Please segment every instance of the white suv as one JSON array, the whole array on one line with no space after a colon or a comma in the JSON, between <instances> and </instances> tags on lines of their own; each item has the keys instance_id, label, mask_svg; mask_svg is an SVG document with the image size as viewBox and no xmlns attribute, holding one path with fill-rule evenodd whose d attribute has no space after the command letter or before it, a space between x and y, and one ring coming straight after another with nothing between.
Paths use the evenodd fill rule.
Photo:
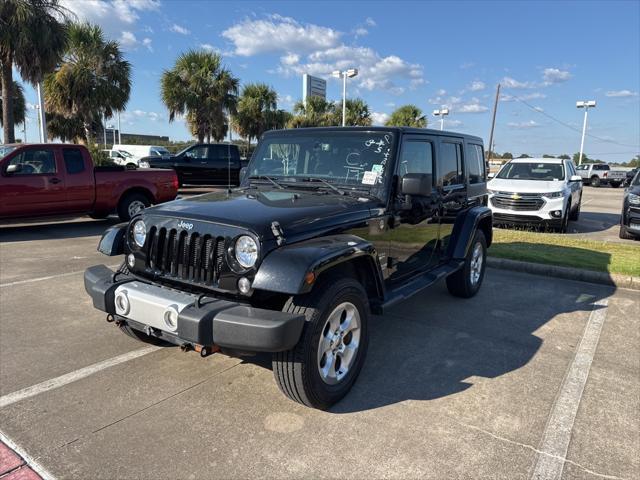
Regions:
<instances>
[{"instance_id":1,"label":"white suv","mask_svg":"<svg viewBox=\"0 0 640 480\"><path fill-rule=\"evenodd\" d=\"M488 182L489 204L492 211L495 224L543 225L551 227L562 233L566 233L569 220L578 220L582 195L582 179L577 173L573 161L553 158L523 158L511 160L502 167L495 177Z\"/></svg>"}]
</instances>

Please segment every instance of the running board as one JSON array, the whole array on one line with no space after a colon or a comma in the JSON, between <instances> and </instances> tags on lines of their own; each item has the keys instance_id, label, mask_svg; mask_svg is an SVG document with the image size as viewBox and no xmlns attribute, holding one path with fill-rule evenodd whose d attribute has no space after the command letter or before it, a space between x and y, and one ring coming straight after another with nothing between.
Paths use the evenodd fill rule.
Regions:
<instances>
[{"instance_id":1,"label":"running board","mask_svg":"<svg viewBox=\"0 0 640 480\"><path fill-rule=\"evenodd\" d=\"M424 274L414 278L396 289L387 292L387 297L384 302L379 306L381 315L387 309L395 304L407 299L420 292L431 285L446 277L462 268L464 264L464 260L450 260L449 262L438 267Z\"/></svg>"}]
</instances>

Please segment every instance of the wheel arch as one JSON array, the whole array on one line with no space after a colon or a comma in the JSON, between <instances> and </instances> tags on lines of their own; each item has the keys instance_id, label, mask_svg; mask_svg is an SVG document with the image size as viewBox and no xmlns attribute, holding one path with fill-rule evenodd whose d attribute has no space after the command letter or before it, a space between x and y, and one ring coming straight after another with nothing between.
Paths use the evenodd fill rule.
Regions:
<instances>
[{"instance_id":1,"label":"wheel arch","mask_svg":"<svg viewBox=\"0 0 640 480\"><path fill-rule=\"evenodd\" d=\"M127 189L122 192L118 200L117 205L120 206L121 202L129 195L135 193L139 193L145 196L149 200L150 204L155 204L155 197L151 191L144 187L139 186L135 186Z\"/></svg>"},{"instance_id":2,"label":"wheel arch","mask_svg":"<svg viewBox=\"0 0 640 480\"><path fill-rule=\"evenodd\" d=\"M476 231L479 229L483 232L488 247L491 245L493 236L492 231L492 211L487 207L481 206L477 206L468 210L466 213L458 215L455 221L450 242L448 246L447 256L451 258L464 259L472 243Z\"/></svg>"}]
</instances>

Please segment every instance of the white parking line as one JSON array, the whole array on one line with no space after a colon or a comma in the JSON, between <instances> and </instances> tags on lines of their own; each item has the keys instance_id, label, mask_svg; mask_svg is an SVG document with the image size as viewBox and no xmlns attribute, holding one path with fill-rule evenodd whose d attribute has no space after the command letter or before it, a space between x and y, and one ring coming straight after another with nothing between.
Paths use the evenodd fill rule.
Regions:
<instances>
[{"instance_id":1,"label":"white parking line","mask_svg":"<svg viewBox=\"0 0 640 480\"><path fill-rule=\"evenodd\" d=\"M74 275L84 273L84 270L80 271L68 272L65 273L48 276L43 277L39 277L17 281L0 284L0 287L6 287L36 282L42 281ZM119 265L112 265L108 268L115 268L119 266Z\"/></svg>"},{"instance_id":2,"label":"white parking line","mask_svg":"<svg viewBox=\"0 0 640 480\"><path fill-rule=\"evenodd\" d=\"M606 318L607 312L608 299L602 299L595 303L574 358L568 369L562 385L551 412L543 435L543 439L539 449L541 453L537 455L535 467L531 476L532 479L549 480L561 478L570 441L575 419L599 340L602 328Z\"/></svg>"},{"instance_id":3,"label":"white parking line","mask_svg":"<svg viewBox=\"0 0 640 480\"><path fill-rule=\"evenodd\" d=\"M60 376L0 397L0 409L25 399L68 384L82 379L100 371L142 356L162 348L157 346L149 346L144 348L123 354Z\"/></svg>"}]
</instances>

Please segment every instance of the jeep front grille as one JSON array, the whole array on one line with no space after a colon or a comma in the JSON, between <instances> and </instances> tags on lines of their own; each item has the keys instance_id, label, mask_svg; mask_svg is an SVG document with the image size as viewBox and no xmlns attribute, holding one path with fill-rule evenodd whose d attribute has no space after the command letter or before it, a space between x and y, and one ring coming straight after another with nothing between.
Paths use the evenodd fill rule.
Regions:
<instances>
[{"instance_id":1,"label":"jeep front grille","mask_svg":"<svg viewBox=\"0 0 640 480\"><path fill-rule=\"evenodd\" d=\"M156 274L167 277L189 282L210 285L216 284L223 267L225 242L223 237L215 237L209 234L201 235L196 232L191 233L181 230L151 227L147 243L147 249L146 266Z\"/></svg>"},{"instance_id":2,"label":"jeep front grille","mask_svg":"<svg viewBox=\"0 0 640 480\"><path fill-rule=\"evenodd\" d=\"M516 211L537 211L543 206L545 202L541 195L536 193L522 193L516 194L505 192L497 192L491 199L492 205L498 208Z\"/></svg>"}]
</instances>

